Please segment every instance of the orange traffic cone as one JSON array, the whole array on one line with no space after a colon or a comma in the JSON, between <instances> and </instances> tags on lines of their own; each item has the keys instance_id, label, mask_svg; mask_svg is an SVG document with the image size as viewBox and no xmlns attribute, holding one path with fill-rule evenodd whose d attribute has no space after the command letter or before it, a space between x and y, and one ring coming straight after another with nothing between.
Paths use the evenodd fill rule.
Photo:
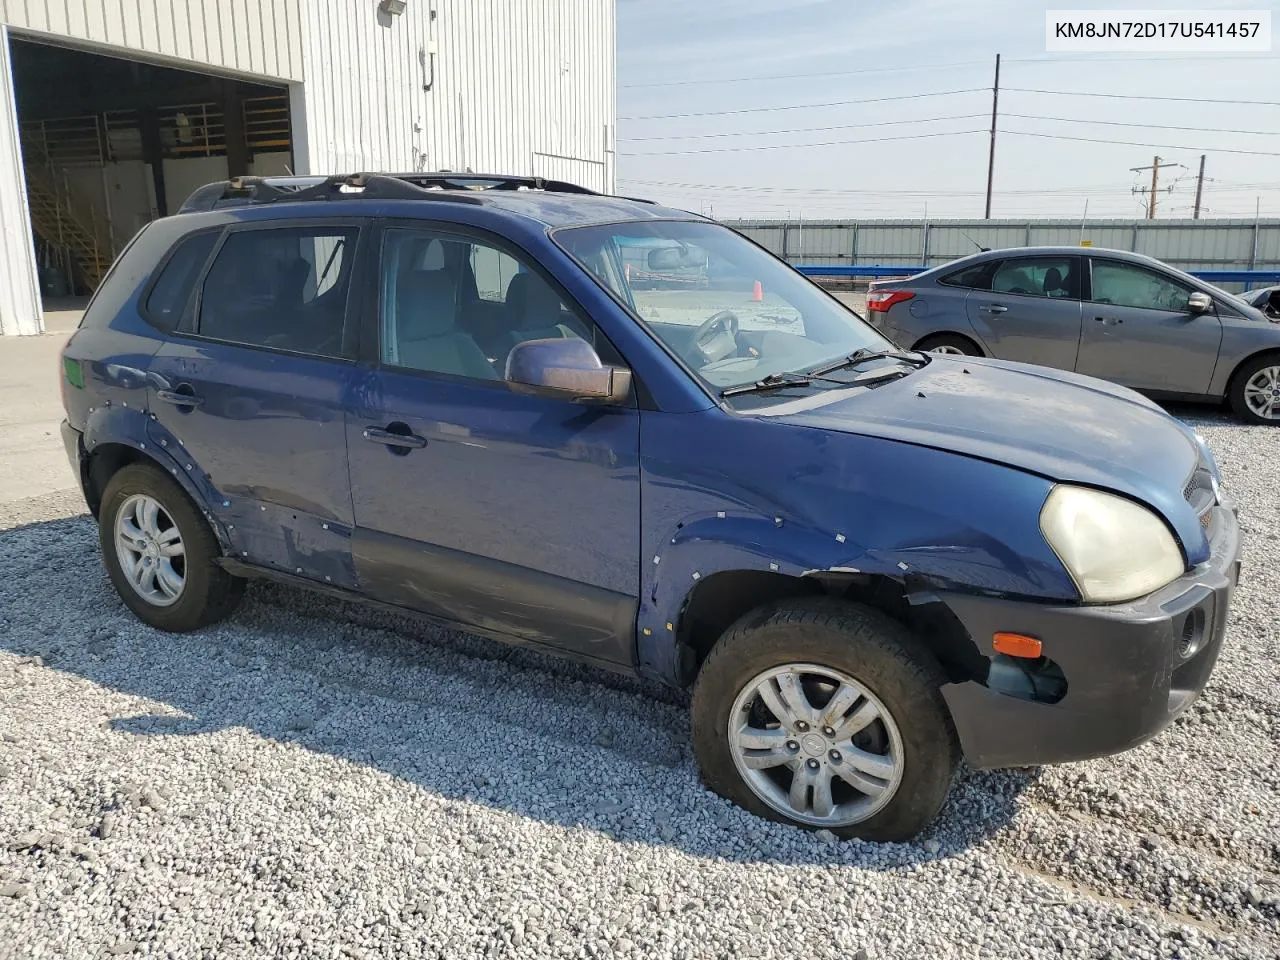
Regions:
<instances>
[{"instance_id":1,"label":"orange traffic cone","mask_svg":"<svg viewBox=\"0 0 1280 960\"><path fill-rule=\"evenodd\" d=\"M753 302L759 302L763 300L763 291L761 281L756 280L753 287L752 298Z\"/></svg>"}]
</instances>

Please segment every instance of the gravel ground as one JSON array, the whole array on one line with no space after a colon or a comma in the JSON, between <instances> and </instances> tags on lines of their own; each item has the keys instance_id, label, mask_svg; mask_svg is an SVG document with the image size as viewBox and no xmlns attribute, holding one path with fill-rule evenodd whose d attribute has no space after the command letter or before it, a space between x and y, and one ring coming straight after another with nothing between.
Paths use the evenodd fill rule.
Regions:
<instances>
[{"instance_id":1,"label":"gravel ground","mask_svg":"<svg viewBox=\"0 0 1280 960\"><path fill-rule=\"evenodd\" d=\"M1272 613L1280 588L1279 430L1241 427L1213 414L1190 414L1215 449L1244 516L1245 570L1219 667L1204 697L1164 735L1122 757L1040 770L964 775L932 833L913 845L840 843L752 818L700 788L688 747L682 698L630 681L278 587L256 586L234 620L198 635L171 637L141 626L116 599L100 570L94 528L71 492L0 505L0 957L348 957L980 957L1280 957L1280 645Z\"/></svg>"}]
</instances>

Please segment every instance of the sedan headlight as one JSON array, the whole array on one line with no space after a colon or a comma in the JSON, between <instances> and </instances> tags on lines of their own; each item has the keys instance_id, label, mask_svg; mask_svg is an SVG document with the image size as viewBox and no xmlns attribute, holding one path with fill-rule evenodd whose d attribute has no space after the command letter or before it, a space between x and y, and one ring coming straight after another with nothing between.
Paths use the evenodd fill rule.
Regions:
<instances>
[{"instance_id":1,"label":"sedan headlight","mask_svg":"<svg viewBox=\"0 0 1280 960\"><path fill-rule=\"evenodd\" d=\"M1141 597L1171 582L1184 572L1182 552L1164 522L1151 511L1127 499L1088 488L1060 484L1052 490L1040 514L1040 528L1046 540L1065 566L1087 603L1114 603Z\"/></svg>"}]
</instances>

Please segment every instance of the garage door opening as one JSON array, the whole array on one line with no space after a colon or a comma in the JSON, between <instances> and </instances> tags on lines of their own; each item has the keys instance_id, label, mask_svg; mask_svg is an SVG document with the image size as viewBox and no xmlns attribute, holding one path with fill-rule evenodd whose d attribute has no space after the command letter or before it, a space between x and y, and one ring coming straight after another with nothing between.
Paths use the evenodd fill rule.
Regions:
<instances>
[{"instance_id":1,"label":"garage door opening","mask_svg":"<svg viewBox=\"0 0 1280 960\"><path fill-rule=\"evenodd\" d=\"M19 128L40 289L46 302L91 294L119 251L147 221L176 212L189 193L200 185L232 176L286 174L294 168L287 87L178 69L14 37L10 43Z\"/></svg>"}]
</instances>

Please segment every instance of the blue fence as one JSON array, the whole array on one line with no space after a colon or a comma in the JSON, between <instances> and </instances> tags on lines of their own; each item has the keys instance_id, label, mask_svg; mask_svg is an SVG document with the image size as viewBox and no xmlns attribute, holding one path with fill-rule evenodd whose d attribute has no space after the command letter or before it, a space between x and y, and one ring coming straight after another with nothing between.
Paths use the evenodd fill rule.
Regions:
<instances>
[{"instance_id":1,"label":"blue fence","mask_svg":"<svg viewBox=\"0 0 1280 960\"><path fill-rule=\"evenodd\" d=\"M806 275L821 278L865 278L909 276L927 269L921 265L795 265L795 269ZM1210 283L1243 283L1246 290L1259 286L1280 283L1280 270L1195 270L1187 272L1200 279Z\"/></svg>"}]
</instances>

